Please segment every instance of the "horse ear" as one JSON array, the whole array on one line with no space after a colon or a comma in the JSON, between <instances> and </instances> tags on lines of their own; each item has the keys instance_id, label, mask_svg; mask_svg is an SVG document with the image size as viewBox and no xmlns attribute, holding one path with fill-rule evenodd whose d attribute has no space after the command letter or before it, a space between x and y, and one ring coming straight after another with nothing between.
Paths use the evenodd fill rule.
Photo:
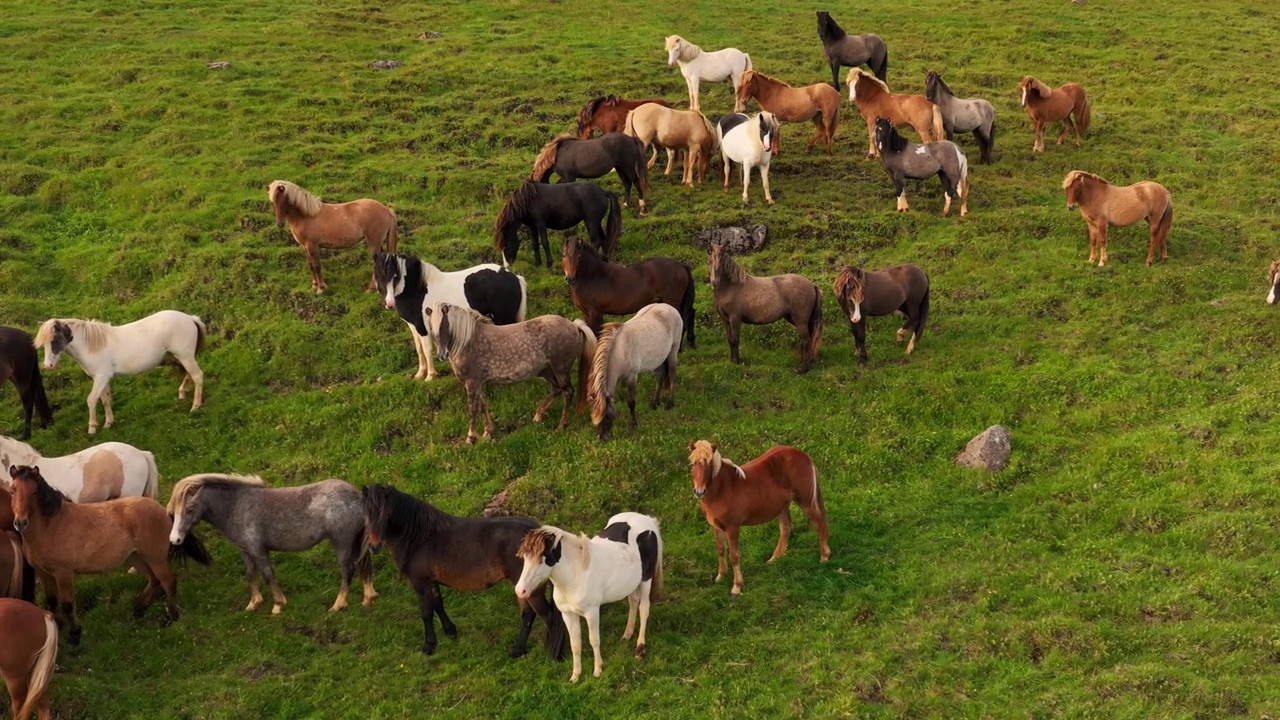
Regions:
<instances>
[{"instance_id":1,"label":"horse ear","mask_svg":"<svg viewBox=\"0 0 1280 720\"><path fill-rule=\"evenodd\" d=\"M18 474L17 466L11 465L9 468L11 478L17 478Z\"/></svg>"},{"instance_id":2,"label":"horse ear","mask_svg":"<svg viewBox=\"0 0 1280 720\"><path fill-rule=\"evenodd\" d=\"M711 443L711 448L713 452L717 452L718 450L718 444L716 443Z\"/></svg>"},{"instance_id":3,"label":"horse ear","mask_svg":"<svg viewBox=\"0 0 1280 720\"><path fill-rule=\"evenodd\" d=\"M696 447L696 441L690 442L688 450L693 451Z\"/></svg>"}]
</instances>

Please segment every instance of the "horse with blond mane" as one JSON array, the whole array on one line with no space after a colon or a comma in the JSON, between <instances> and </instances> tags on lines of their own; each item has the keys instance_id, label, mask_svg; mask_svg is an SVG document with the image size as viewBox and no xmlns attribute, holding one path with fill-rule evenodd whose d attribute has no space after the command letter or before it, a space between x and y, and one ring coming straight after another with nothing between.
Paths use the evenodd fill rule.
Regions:
<instances>
[{"instance_id":1,"label":"horse with blond mane","mask_svg":"<svg viewBox=\"0 0 1280 720\"><path fill-rule=\"evenodd\" d=\"M49 684L55 671L58 652L58 629L54 616L25 601L12 599L0 599L0 636L5 639L0 645L0 673L3 677L10 697L14 720L26 720L34 710L39 720L50 720Z\"/></svg>"},{"instance_id":2,"label":"horse with blond mane","mask_svg":"<svg viewBox=\"0 0 1280 720\"><path fill-rule=\"evenodd\" d=\"M705 51L676 34L665 38L665 48L668 53L668 65L674 65L678 63L687 85L691 111L700 111L699 90L701 81L717 82L728 80L732 83L735 95L735 113L742 110L741 103L736 100L741 74L753 68L750 56L736 48L728 48L711 52Z\"/></svg>"},{"instance_id":3,"label":"horse with blond mane","mask_svg":"<svg viewBox=\"0 0 1280 720\"><path fill-rule=\"evenodd\" d=\"M615 405L616 387L619 381L626 382L632 429L637 428L636 409L637 376L641 373L653 372L657 377L651 407L656 410L663 389L668 391L666 409L672 409L674 401L676 367L683 329L682 313L666 303L654 303L641 308L627 323L606 323L599 336L593 360L587 395L593 424L599 427L599 436L602 441L608 441L617 413Z\"/></svg>"},{"instance_id":4,"label":"horse with blond mane","mask_svg":"<svg viewBox=\"0 0 1280 720\"><path fill-rule=\"evenodd\" d=\"M894 341L899 343L910 333L910 338L905 354L911 354L923 333L929 310L931 289L929 278L923 270L912 264L906 263L878 271L865 271L862 267L846 266L837 276L832 287L843 313L848 317L861 365L867 363L865 339L867 317L890 315L895 312L902 312L906 318Z\"/></svg>"},{"instance_id":5,"label":"horse with blond mane","mask_svg":"<svg viewBox=\"0 0 1280 720\"><path fill-rule=\"evenodd\" d=\"M743 73L737 93L738 105L745 107L747 100L755 99L762 109L771 113L781 122L803 122L811 120L815 128L815 134L808 144L806 152L819 142L825 145L828 155L832 155L834 138L838 124L841 99L839 92L825 83L820 83L797 88L753 70L749 70ZM775 153L780 151L780 143Z\"/></svg>"},{"instance_id":6,"label":"horse with blond mane","mask_svg":"<svg viewBox=\"0 0 1280 720\"><path fill-rule=\"evenodd\" d=\"M742 324L764 325L785 319L797 329L801 336L801 363L797 373L804 374L817 355L821 344L823 323L821 290L811 281L797 274L755 277L750 274L735 261L722 243L713 243L709 253L709 272L716 310L725 324L732 362L740 364L739 341Z\"/></svg>"},{"instance_id":7,"label":"horse with blond mane","mask_svg":"<svg viewBox=\"0 0 1280 720\"><path fill-rule=\"evenodd\" d=\"M675 155L678 150L685 150L684 169L681 183L693 187L696 167L697 182L705 182L710 160L717 148L717 134L709 120L698 111L681 111L653 104L643 105L629 113L624 132L639 139L646 151L652 143L667 148L667 164L664 174L670 176L674 163ZM656 147L646 166L651 168L657 160Z\"/></svg>"},{"instance_id":8,"label":"horse with blond mane","mask_svg":"<svg viewBox=\"0 0 1280 720\"><path fill-rule=\"evenodd\" d=\"M1054 89L1033 77L1027 76L1020 81L1021 104L1033 122L1034 130L1033 152L1045 152L1043 136L1046 123L1062 121L1063 129L1056 143L1061 145L1071 131L1075 134L1075 146L1079 148L1082 135L1087 131L1091 121L1091 108L1084 88L1077 83L1068 83Z\"/></svg>"},{"instance_id":9,"label":"horse with blond mane","mask_svg":"<svg viewBox=\"0 0 1280 720\"><path fill-rule=\"evenodd\" d=\"M1073 169L1065 176L1062 186L1066 192L1068 210L1078 207L1089 229L1090 253L1088 261L1091 265L1100 252L1098 267L1105 266L1107 259L1106 243L1108 226L1126 227L1145 219L1149 223L1150 237L1146 265L1151 266L1157 247L1161 252L1161 260L1167 260L1167 239L1173 216L1171 194L1164 186L1152 181L1145 181L1126 186L1115 186L1095 174Z\"/></svg>"},{"instance_id":10,"label":"horse with blond mane","mask_svg":"<svg viewBox=\"0 0 1280 720\"><path fill-rule=\"evenodd\" d=\"M849 87L849 98L856 104L866 123L869 137L869 149L866 157L874 157L879 154L875 140L875 127L877 118L886 118L897 128L909 125L919 133L925 143L945 139L944 124L940 108L923 95L897 94L891 92L885 83L860 68L850 69L846 81Z\"/></svg>"},{"instance_id":11,"label":"horse with blond mane","mask_svg":"<svg viewBox=\"0 0 1280 720\"><path fill-rule=\"evenodd\" d=\"M615 95L608 95L595 98L587 103L578 113L576 130L578 139L585 140L590 138L594 132L598 131L603 134L624 131L626 118L630 111L642 105L651 103L666 107L671 107L670 103L664 99L654 98L639 100L628 100Z\"/></svg>"},{"instance_id":12,"label":"horse with blond mane","mask_svg":"<svg viewBox=\"0 0 1280 720\"><path fill-rule=\"evenodd\" d=\"M290 181L276 180L271 183L268 189L269 200L273 207L278 227L282 227L287 223L294 239L305 251L312 278L312 288L318 294L328 288L322 277L319 252L321 248L345 249L364 239L372 258L385 244L389 253L397 252L398 233L396 216L393 210L380 202L366 198L338 204L324 203L317 197ZM372 276L367 291L375 290Z\"/></svg>"}]
</instances>

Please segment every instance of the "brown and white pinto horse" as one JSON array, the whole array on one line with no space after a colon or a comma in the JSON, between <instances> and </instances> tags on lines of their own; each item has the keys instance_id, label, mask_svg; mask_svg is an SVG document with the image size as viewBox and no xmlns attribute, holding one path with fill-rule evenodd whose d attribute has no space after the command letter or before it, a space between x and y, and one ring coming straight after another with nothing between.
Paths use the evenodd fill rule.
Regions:
<instances>
[{"instance_id":1,"label":"brown and white pinto horse","mask_svg":"<svg viewBox=\"0 0 1280 720\"><path fill-rule=\"evenodd\" d=\"M641 105L652 103L665 107L672 107L668 101L657 98L638 100L627 100L614 95L608 95L595 98L589 102L580 110L577 120L577 138L583 140L589 139L595 131L605 134L624 131L628 113Z\"/></svg>"},{"instance_id":2,"label":"brown and white pinto horse","mask_svg":"<svg viewBox=\"0 0 1280 720\"><path fill-rule=\"evenodd\" d=\"M1080 212L1088 224L1090 245L1089 264L1100 254L1098 265L1103 267L1107 260L1106 245L1108 226L1126 227L1146 219L1150 228L1149 250L1145 265L1151 266L1157 247L1161 253L1161 260L1167 260L1167 239L1173 216L1171 194L1164 186L1152 181L1145 181L1127 186L1114 186L1099 176L1083 171L1073 170L1066 175L1063 182L1069 211L1079 205Z\"/></svg>"},{"instance_id":3,"label":"brown and white pinto horse","mask_svg":"<svg viewBox=\"0 0 1280 720\"><path fill-rule=\"evenodd\" d=\"M821 83L797 88L753 70L747 70L742 75L737 93L738 104L744 107L748 100L755 99L762 109L771 113L781 122L803 122L811 120L815 128L815 134L807 146L807 151L820 142L825 145L828 155L831 155L834 138L838 124L841 99L839 92L825 83ZM777 145L774 155L780 152L780 140Z\"/></svg>"},{"instance_id":4,"label":"brown and white pinto horse","mask_svg":"<svg viewBox=\"0 0 1280 720\"><path fill-rule=\"evenodd\" d=\"M922 95L898 94L892 93L884 82L860 68L852 68L848 74L846 81L849 87L849 98L856 104L866 123L869 140L868 158L880 155L875 143L875 127L877 118L886 118L897 128L909 125L919 133L925 144L945 138L944 122L939 107Z\"/></svg>"},{"instance_id":5,"label":"brown and white pinto horse","mask_svg":"<svg viewBox=\"0 0 1280 720\"><path fill-rule=\"evenodd\" d=\"M28 602L12 599L0 599L0 636L5 640L0 643L0 674L4 678L10 698L15 720L26 720L34 710L39 720L48 720L51 716L48 690L55 668L58 651L58 629L53 616Z\"/></svg>"},{"instance_id":6,"label":"brown and white pinto horse","mask_svg":"<svg viewBox=\"0 0 1280 720\"><path fill-rule=\"evenodd\" d=\"M1091 119L1091 110L1084 87L1076 83L1068 83L1055 89L1028 75L1020 83L1021 103L1034 124L1034 137L1033 152L1044 152L1043 134L1045 123L1063 121L1063 130L1056 143L1061 145L1071 131L1075 133L1075 146L1080 147L1081 136L1088 130ZM1074 114L1075 123L1071 122Z\"/></svg>"},{"instance_id":7,"label":"brown and white pinto horse","mask_svg":"<svg viewBox=\"0 0 1280 720\"><path fill-rule=\"evenodd\" d=\"M325 203L292 182L277 179L269 185L268 193L279 227L288 223L293 238L306 252L314 292L321 293L328 287L321 276L320 248L348 248L364 238L372 258L379 251L385 241L389 254L397 251L397 225L395 212L378 201L366 198L339 204ZM367 291L376 289L372 276Z\"/></svg>"}]
</instances>

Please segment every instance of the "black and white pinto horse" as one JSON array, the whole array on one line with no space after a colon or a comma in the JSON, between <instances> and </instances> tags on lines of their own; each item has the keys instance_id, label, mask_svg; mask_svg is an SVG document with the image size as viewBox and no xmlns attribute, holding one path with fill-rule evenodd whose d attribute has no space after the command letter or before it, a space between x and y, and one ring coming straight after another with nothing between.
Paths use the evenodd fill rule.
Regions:
<instances>
[{"instance_id":1,"label":"black and white pinto horse","mask_svg":"<svg viewBox=\"0 0 1280 720\"><path fill-rule=\"evenodd\" d=\"M436 302L444 302L470 308L491 319L496 326L524 322L527 306L527 286L524 278L496 264L482 264L458 272L445 272L411 255L378 253L374 263L374 280L388 310L394 308L410 328L419 364L414 378L430 380L438 376L433 361L430 334L424 319L424 309Z\"/></svg>"},{"instance_id":2,"label":"black and white pinto horse","mask_svg":"<svg viewBox=\"0 0 1280 720\"><path fill-rule=\"evenodd\" d=\"M875 141L880 153L881 164L894 183L897 200L897 211L904 212L909 209L905 193L904 179L925 179L936 175L940 177L945 196L943 216L948 214L954 197L960 199L960 216L967 216L968 176L968 163L965 155L955 143L945 140L922 144L911 143L898 133L889 120L882 117L877 119L875 130Z\"/></svg>"}]
</instances>

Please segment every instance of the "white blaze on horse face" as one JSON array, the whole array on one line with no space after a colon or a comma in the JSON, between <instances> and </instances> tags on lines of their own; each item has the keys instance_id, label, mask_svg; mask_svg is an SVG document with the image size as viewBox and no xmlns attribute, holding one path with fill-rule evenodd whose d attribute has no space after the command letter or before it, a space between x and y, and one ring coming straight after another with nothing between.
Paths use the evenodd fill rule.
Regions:
<instances>
[{"instance_id":1,"label":"white blaze on horse face","mask_svg":"<svg viewBox=\"0 0 1280 720\"><path fill-rule=\"evenodd\" d=\"M1267 297L1266 302L1269 304L1275 304L1277 297L1276 283L1275 285L1274 281L1270 291Z\"/></svg>"},{"instance_id":2,"label":"white blaze on horse face","mask_svg":"<svg viewBox=\"0 0 1280 720\"><path fill-rule=\"evenodd\" d=\"M860 302L854 300L853 305L853 311L850 316L851 322L856 323L860 322L862 318L860 307Z\"/></svg>"},{"instance_id":3,"label":"white blaze on horse face","mask_svg":"<svg viewBox=\"0 0 1280 720\"><path fill-rule=\"evenodd\" d=\"M535 560L525 559L521 575L515 586L515 593L518 598L525 599L529 598L536 589L545 583L551 572L551 568L544 563L540 556Z\"/></svg>"},{"instance_id":4,"label":"white blaze on horse face","mask_svg":"<svg viewBox=\"0 0 1280 720\"><path fill-rule=\"evenodd\" d=\"M1027 86L1023 86L1021 93L1021 105L1026 107L1027 99Z\"/></svg>"},{"instance_id":5,"label":"white blaze on horse face","mask_svg":"<svg viewBox=\"0 0 1280 720\"><path fill-rule=\"evenodd\" d=\"M45 345L45 360L43 364L44 369L51 370L55 368L60 358L61 353L54 353L52 350L51 345Z\"/></svg>"},{"instance_id":6,"label":"white blaze on horse face","mask_svg":"<svg viewBox=\"0 0 1280 720\"><path fill-rule=\"evenodd\" d=\"M184 515L184 507L180 506L176 509L169 539L171 544L178 545L182 543L185 534L182 530L182 523Z\"/></svg>"}]
</instances>

